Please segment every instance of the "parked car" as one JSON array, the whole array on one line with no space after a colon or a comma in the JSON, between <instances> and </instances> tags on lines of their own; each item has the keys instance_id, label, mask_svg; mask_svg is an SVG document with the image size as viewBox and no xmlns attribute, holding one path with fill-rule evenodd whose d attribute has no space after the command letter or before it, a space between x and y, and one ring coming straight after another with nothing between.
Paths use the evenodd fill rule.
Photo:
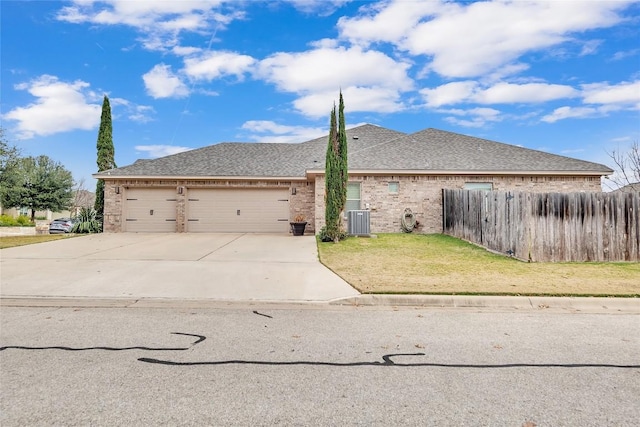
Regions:
<instances>
[{"instance_id":1,"label":"parked car","mask_svg":"<svg viewBox=\"0 0 640 427\"><path fill-rule=\"evenodd\" d=\"M49 234L62 233L69 233L73 227L74 223L74 220L70 218L60 218L52 221L49 226Z\"/></svg>"}]
</instances>

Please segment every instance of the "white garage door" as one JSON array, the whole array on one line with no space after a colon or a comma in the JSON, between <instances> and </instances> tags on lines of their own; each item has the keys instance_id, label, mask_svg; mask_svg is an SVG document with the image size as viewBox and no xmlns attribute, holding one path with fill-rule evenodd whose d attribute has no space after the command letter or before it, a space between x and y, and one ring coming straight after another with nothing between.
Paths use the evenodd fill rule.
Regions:
<instances>
[{"instance_id":1,"label":"white garage door","mask_svg":"<svg viewBox=\"0 0 640 427\"><path fill-rule=\"evenodd\" d=\"M125 222L125 231L132 232L176 232L176 188L167 189L147 188L130 188L126 189Z\"/></svg>"},{"instance_id":2,"label":"white garage door","mask_svg":"<svg viewBox=\"0 0 640 427\"><path fill-rule=\"evenodd\" d=\"M246 232L285 233L289 231L289 212L288 189L187 189L187 231L192 232Z\"/></svg>"}]
</instances>

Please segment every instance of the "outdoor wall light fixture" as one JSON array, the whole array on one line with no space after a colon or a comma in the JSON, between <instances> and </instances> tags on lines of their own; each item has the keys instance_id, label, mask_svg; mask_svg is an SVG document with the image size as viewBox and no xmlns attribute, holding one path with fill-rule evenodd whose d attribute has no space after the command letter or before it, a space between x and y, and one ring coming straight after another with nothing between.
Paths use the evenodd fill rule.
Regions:
<instances>
[{"instance_id":1,"label":"outdoor wall light fixture","mask_svg":"<svg viewBox=\"0 0 640 427\"><path fill-rule=\"evenodd\" d=\"M115 192L116 194L120 194L120 187L118 186L115 187Z\"/></svg>"},{"instance_id":2,"label":"outdoor wall light fixture","mask_svg":"<svg viewBox=\"0 0 640 427\"><path fill-rule=\"evenodd\" d=\"M178 194L183 194L183 187L178 187Z\"/></svg>"},{"instance_id":3,"label":"outdoor wall light fixture","mask_svg":"<svg viewBox=\"0 0 640 427\"><path fill-rule=\"evenodd\" d=\"M294 186L291 190L291 194L294 195L296 195L296 189Z\"/></svg>"}]
</instances>

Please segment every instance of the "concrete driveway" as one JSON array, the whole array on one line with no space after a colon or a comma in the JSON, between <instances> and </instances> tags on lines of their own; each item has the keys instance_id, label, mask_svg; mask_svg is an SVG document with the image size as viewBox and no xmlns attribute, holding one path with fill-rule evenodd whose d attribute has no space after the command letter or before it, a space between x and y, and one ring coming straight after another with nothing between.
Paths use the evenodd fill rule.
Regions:
<instances>
[{"instance_id":1,"label":"concrete driveway","mask_svg":"<svg viewBox=\"0 0 640 427\"><path fill-rule=\"evenodd\" d=\"M22 297L141 298L236 300L240 301L325 301L358 295L354 289L318 261L317 247L313 236L296 237L283 235L235 234L156 234L119 233L90 235L38 244L0 250L0 294L1 298Z\"/></svg>"}]
</instances>

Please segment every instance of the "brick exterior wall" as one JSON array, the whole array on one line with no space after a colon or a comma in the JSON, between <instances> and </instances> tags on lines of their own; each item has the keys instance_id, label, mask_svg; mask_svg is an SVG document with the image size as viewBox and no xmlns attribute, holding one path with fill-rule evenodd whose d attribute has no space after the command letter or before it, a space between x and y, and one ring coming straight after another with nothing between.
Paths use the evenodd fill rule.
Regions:
<instances>
[{"instance_id":1,"label":"brick exterior wall","mask_svg":"<svg viewBox=\"0 0 640 427\"><path fill-rule=\"evenodd\" d=\"M508 191L513 190L535 192L601 192L600 176L573 177L567 176L457 176L402 175L398 176L350 176L350 182L361 182L361 209L369 208L372 233L401 232L400 218L405 208L411 208L419 224L415 232L421 233L440 233L442 229L442 188L459 189L463 188L465 183L492 183L494 190ZM317 233L324 224L324 175L319 175L312 181L285 181L247 180L243 181L221 180L105 180L105 209L104 232L123 232L124 200L127 187L172 187L176 188L177 208L176 232L184 232L186 228L186 192L180 195L179 187L194 188L287 188L289 192L289 207L291 220L298 214L304 215L307 222L306 233ZM398 182L398 193L389 193L389 182Z\"/></svg>"},{"instance_id":2,"label":"brick exterior wall","mask_svg":"<svg viewBox=\"0 0 640 427\"><path fill-rule=\"evenodd\" d=\"M299 214L304 215L308 223L306 231L311 233L315 231L314 227L315 221L313 199L314 187L312 182L301 181L231 180L138 180L117 179L115 180L105 180L104 217L104 232L121 232L125 229L123 224L126 193L126 189L131 187L154 188L176 188L176 232L186 232L186 191L179 192L181 188L287 188L289 192L289 202L290 220ZM295 195L291 193L295 190Z\"/></svg>"},{"instance_id":3,"label":"brick exterior wall","mask_svg":"<svg viewBox=\"0 0 640 427\"><path fill-rule=\"evenodd\" d=\"M601 192L600 176L575 177L555 176L438 176L416 175L414 176L350 176L349 182L361 182L361 209L370 209L371 233L386 233L401 232L401 224L400 220L405 208L411 208L418 223L416 233L442 233L442 188L462 189L465 183L492 183L494 190L508 191L513 190L535 192ZM319 231L324 224L324 176L317 176L315 186L315 199L316 219L315 230ZM389 193L389 182L398 182L398 193Z\"/></svg>"},{"instance_id":4,"label":"brick exterior wall","mask_svg":"<svg viewBox=\"0 0 640 427\"><path fill-rule=\"evenodd\" d=\"M123 202L124 192L119 189L119 183L105 180L104 193L104 209L103 232L118 232L122 231L122 225L124 212L122 211L124 206ZM116 187L118 190L118 194L116 191Z\"/></svg>"},{"instance_id":5,"label":"brick exterior wall","mask_svg":"<svg viewBox=\"0 0 640 427\"><path fill-rule=\"evenodd\" d=\"M305 181L307 182L294 183L290 192L291 195L289 199L290 215L290 219L294 219L298 215L303 215L307 224L304 232L314 234L316 221L315 218L315 204L314 206L315 190L314 183L310 181ZM294 188L296 194L292 194Z\"/></svg>"}]
</instances>

